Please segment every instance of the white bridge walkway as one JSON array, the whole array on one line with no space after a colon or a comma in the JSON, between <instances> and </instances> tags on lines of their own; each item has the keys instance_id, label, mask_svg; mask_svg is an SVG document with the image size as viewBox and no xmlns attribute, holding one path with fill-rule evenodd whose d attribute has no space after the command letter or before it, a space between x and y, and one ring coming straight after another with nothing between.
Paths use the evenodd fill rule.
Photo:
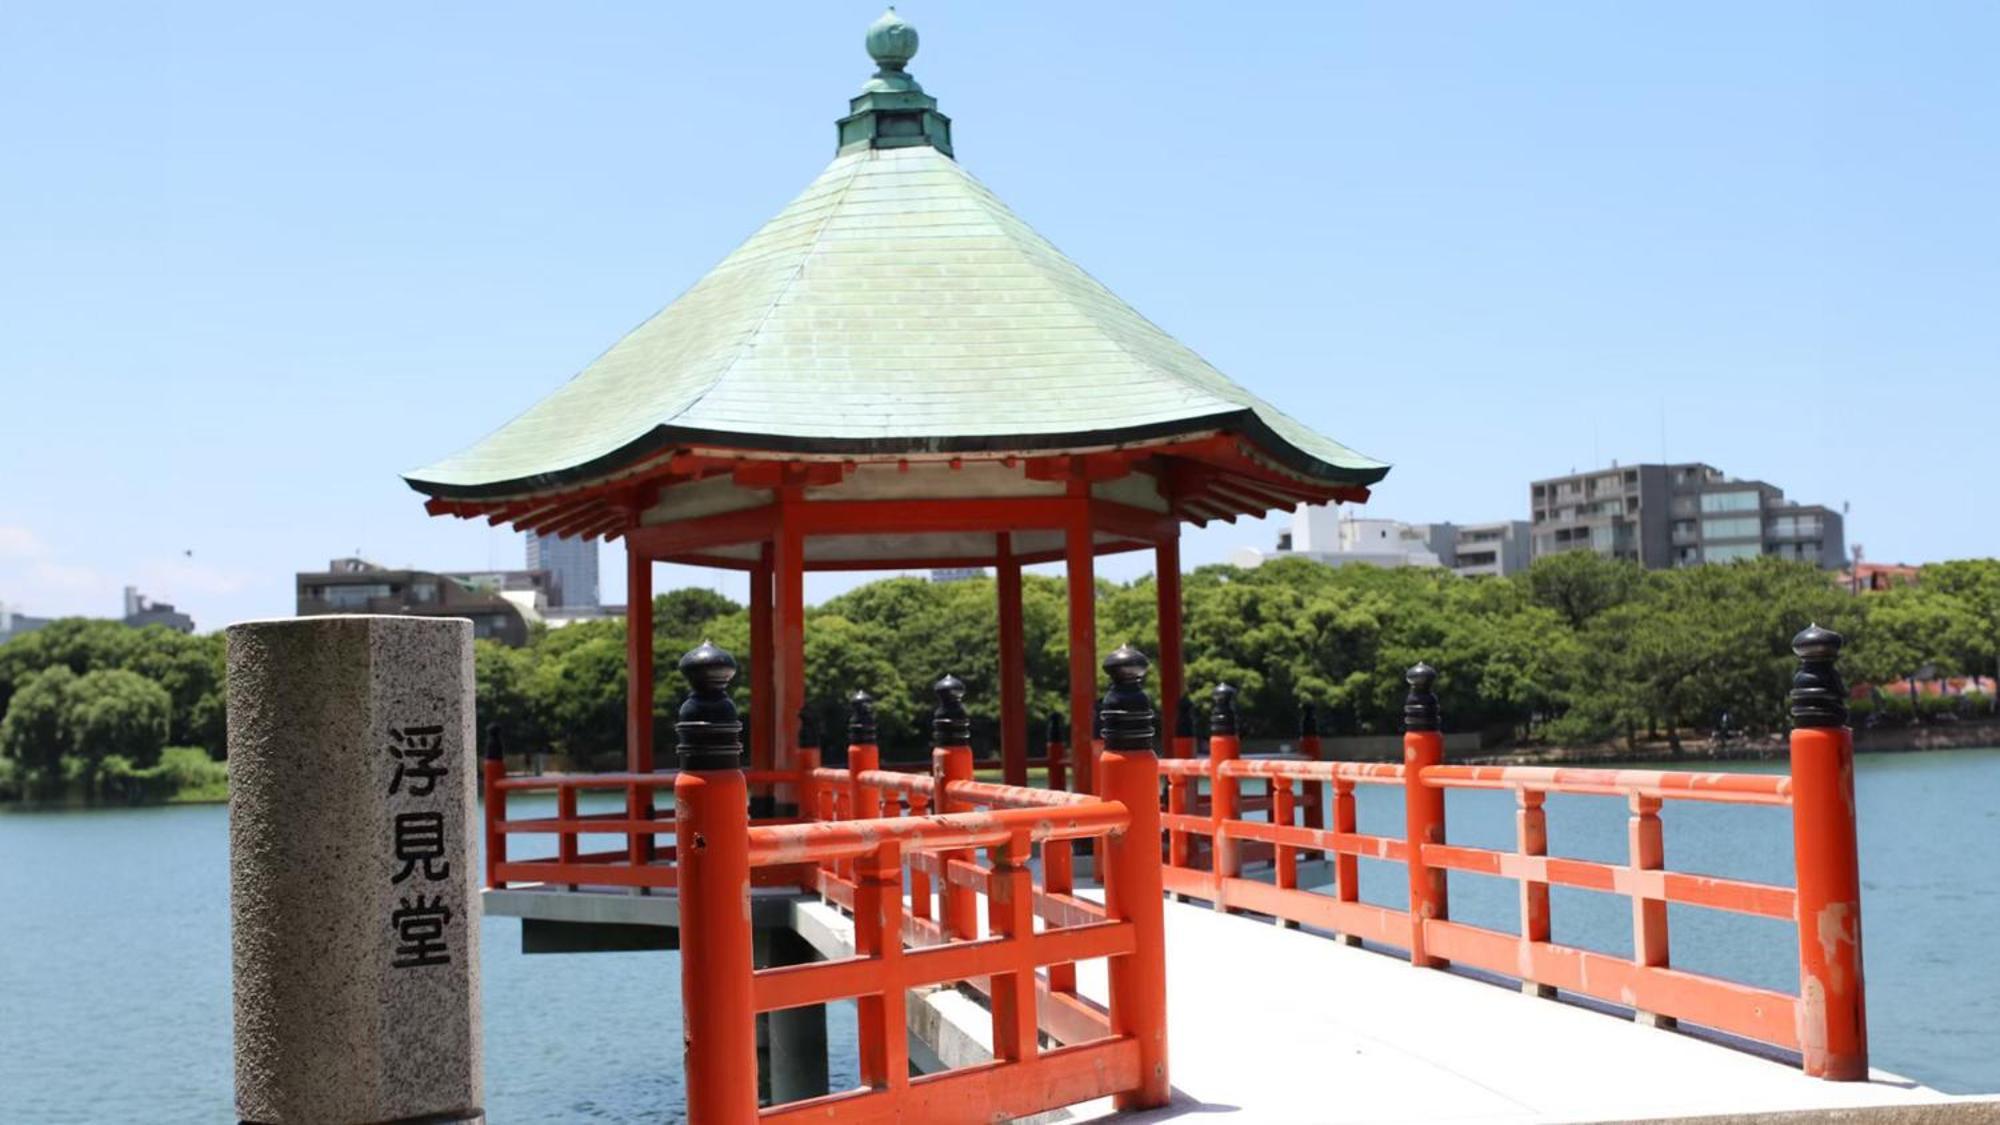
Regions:
<instances>
[{"instance_id":1,"label":"white bridge walkway","mask_svg":"<svg viewBox=\"0 0 2000 1125\"><path fill-rule=\"evenodd\" d=\"M2000 1121L2000 1102L1949 1096L1882 1072L1867 1083L1835 1083L1807 1077L1794 1065L1568 1003L1528 997L1509 987L1438 970L1420 970L1393 956L1198 905L1169 902L1166 907L1170 1065L1176 1103L1165 1109L1119 1117L1104 1100L1039 1120L1258 1122L1556 1122L1718 1117L1739 1120L1806 1110L1803 1120L1896 1121ZM990 1024L983 1007L947 990L912 1006L913 1019L937 1018L946 1034L977 1051L987 1047ZM826 954L845 955L852 935L846 918L828 906L807 902L798 907L799 929ZM1079 965L1079 988L1099 1004L1106 1001L1103 961Z\"/></svg>"}]
</instances>

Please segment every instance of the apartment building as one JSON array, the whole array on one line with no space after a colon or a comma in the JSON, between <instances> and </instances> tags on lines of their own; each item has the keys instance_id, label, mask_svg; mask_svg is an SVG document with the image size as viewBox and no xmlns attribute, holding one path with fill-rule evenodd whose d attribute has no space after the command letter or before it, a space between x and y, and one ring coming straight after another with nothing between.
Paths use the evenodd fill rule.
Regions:
<instances>
[{"instance_id":1,"label":"apartment building","mask_svg":"<svg viewBox=\"0 0 2000 1125\"><path fill-rule=\"evenodd\" d=\"M1659 569L1766 556L1811 562L1825 569L1838 569L1846 558L1842 514L1824 505L1803 505L1786 499L1782 490L1768 482L1736 479L1705 463L1627 465L1536 481L1530 484L1531 554L1536 558L1572 550L1586 550Z\"/></svg>"},{"instance_id":2,"label":"apartment building","mask_svg":"<svg viewBox=\"0 0 2000 1125\"><path fill-rule=\"evenodd\" d=\"M298 616L337 614L400 614L471 619L476 637L496 639L512 647L526 644L530 625L541 620L540 609L545 597L540 589L506 589L504 581L473 582L450 574L384 567L366 560L352 557L331 560L325 572L301 572L296 575L296 612Z\"/></svg>"}]
</instances>

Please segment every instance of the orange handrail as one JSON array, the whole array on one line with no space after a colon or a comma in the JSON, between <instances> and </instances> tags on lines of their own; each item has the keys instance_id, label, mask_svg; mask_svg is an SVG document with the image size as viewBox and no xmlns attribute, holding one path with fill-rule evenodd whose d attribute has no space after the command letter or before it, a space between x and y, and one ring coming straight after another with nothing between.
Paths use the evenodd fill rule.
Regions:
<instances>
[{"instance_id":1,"label":"orange handrail","mask_svg":"<svg viewBox=\"0 0 2000 1125\"><path fill-rule=\"evenodd\" d=\"M1823 630L1807 630L1794 644L1803 662L1795 691L1791 773L1786 775L1592 768L1444 765L1430 668L1412 668L1403 764L1236 758L1233 734L1213 739L1209 758L1161 763L1168 778L1166 888L1226 910L1243 910L1401 949L1420 967L1457 963L1520 979L1525 992L1546 997L1560 990L1632 1007L1640 1020L1665 1025L1682 1019L1798 1052L1807 1073L1839 1080L1867 1076L1850 732L1844 727L1844 694L1830 663L1840 641ZM1787 887L1667 869L1660 811L1669 800L1791 809L1797 886ZM1800 990L1792 995L1673 968L1668 958L1667 907L1671 903L1790 921L1799 931ZM1546 796L1552 793L1625 798L1630 808L1627 861L1609 863L1548 855ZM1624 959L1557 943L1551 939L1549 889L1558 884L1627 896L1632 902L1633 956ZM1512 850L1456 845L1447 841L1444 796L1449 789L1513 791L1516 798L1516 842ZM1520 929L1511 934L1452 920L1444 876L1453 870L1516 880L1520 886ZM1363 783L1402 787L1404 829L1397 838L1357 833L1353 786ZM1399 911L1359 901L1357 862L1360 857L1402 863L1407 871L1408 905ZM1333 894L1298 890L1296 858L1300 850L1324 852L1333 859ZM1303 824L1292 787L1330 784L1333 792L1331 829ZM1253 776L1271 784L1270 818L1256 821L1235 807L1235 782ZM1270 845L1274 862L1270 881L1245 877L1230 865L1248 843ZM1188 792L1203 779L1214 795L1208 816L1190 814ZM1233 732L1233 706L1218 693L1218 709ZM1210 852L1205 869L1194 844L1206 840Z\"/></svg>"},{"instance_id":2,"label":"orange handrail","mask_svg":"<svg viewBox=\"0 0 2000 1125\"><path fill-rule=\"evenodd\" d=\"M731 658L706 645L681 662L697 691L681 712L683 770L509 777L497 753L482 765L489 888L521 884L672 889L679 894L689 1117L702 1122L877 1119L986 1121L993 1112L1024 1116L1107 1095L1127 1108L1163 1104L1166 1098L1165 990L1156 759L1149 753L1105 751L1101 797L975 781L972 751L961 740L940 745L927 776L884 767L858 709L846 768L823 767L817 746L799 745L788 770L743 770L725 687ZM758 1110L754 1021L760 1013L845 998L857 1001L862 1089ZM853 957L755 971L743 894L749 886L789 886L818 894L854 917ZM959 980L990 998L995 1061L935 1075L910 1076L905 1038L907 988ZM1100 849L1106 901L1080 897L1073 887L1071 849L1081 839ZM751 787L771 784L798 794L797 816L750 818ZM1101 1006L1077 994L1076 961L1107 958L1111 1002ZM508 853L511 841L554 836L555 854L531 859ZM511 796L552 795L556 810L509 817ZM619 808L582 810L584 793L622 794ZM585 837L603 836L621 846L584 850ZM1061 784L1058 743L1051 778Z\"/></svg>"}]
</instances>

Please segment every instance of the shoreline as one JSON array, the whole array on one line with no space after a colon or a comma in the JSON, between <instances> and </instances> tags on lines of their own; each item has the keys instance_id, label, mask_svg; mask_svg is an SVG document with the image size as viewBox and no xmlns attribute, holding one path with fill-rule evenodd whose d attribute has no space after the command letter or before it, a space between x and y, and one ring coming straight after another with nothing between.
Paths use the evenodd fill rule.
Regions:
<instances>
[{"instance_id":1,"label":"shoreline","mask_svg":"<svg viewBox=\"0 0 2000 1125\"><path fill-rule=\"evenodd\" d=\"M1790 754L1787 736L1779 735L1744 740L1721 749L1710 748L1704 740L1688 740L1677 755L1662 740L1633 748L1610 745L1530 748L1453 757L1453 763L1476 765L1582 765L1783 760ZM1958 723L1857 729L1853 734L1856 754L1885 754L1980 749L2000 746L2000 720L1984 719Z\"/></svg>"}]
</instances>

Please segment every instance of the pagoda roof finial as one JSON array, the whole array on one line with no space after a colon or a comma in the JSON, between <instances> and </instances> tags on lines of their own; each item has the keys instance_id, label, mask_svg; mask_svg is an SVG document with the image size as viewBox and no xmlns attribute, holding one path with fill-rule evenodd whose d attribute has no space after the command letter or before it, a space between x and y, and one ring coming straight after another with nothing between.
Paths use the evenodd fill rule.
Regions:
<instances>
[{"instance_id":1,"label":"pagoda roof finial","mask_svg":"<svg viewBox=\"0 0 2000 1125\"><path fill-rule=\"evenodd\" d=\"M867 30L864 46L878 67L851 102L849 115L838 122L839 152L846 153L861 149L883 149L925 145L952 156L949 118L937 111L937 103L907 71L907 65L917 52L919 41L917 30L890 6Z\"/></svg>"},{"instance_id":2,"label":"pagoda roof finial","mask_svg":"<svg viewBox=\"0 0 2000 1125\"><path fill-rule=\"evenodd\" d=\"M865 41L868 52L882 72L894 72L900 74L918 51L919 37L915 28L896 13L896 8L892 5L868 29ZM878 72L877 79L888 78L887 74Z\"/></svg>"}]
</instances>

